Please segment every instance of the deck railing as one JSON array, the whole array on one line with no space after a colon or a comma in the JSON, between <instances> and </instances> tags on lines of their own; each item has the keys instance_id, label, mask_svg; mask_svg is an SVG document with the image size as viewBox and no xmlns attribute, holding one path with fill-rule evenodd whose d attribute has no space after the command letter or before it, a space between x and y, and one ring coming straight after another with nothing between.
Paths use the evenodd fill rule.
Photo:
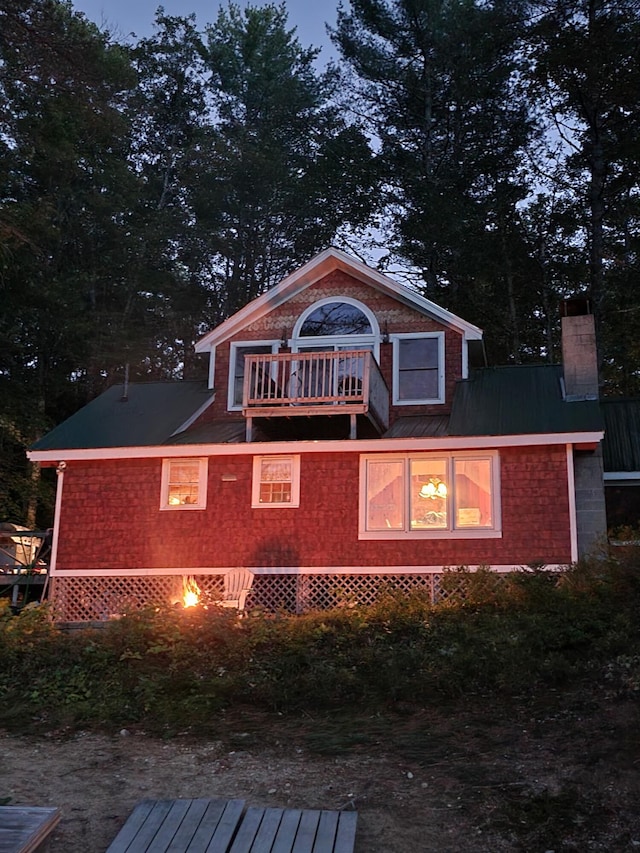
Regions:
<instances>
[{"instance_id":1,"label":"deck railing","mask_svg":"<svg viewBox=\"0 0 640 853\"><path fill-rule=\"evenodd\" d=\"M389 391L372 352L365 350L272 354L254 354L246 356L243 392L243 411L250 416L258 409L263 416L284 415L283 407L292 407L287 415L312 413L306 410L314 409L314 414L340 414L346 411L344 407L356 408L363 413L371 412L383 427L388 424L389 402Z\"/></svg>"}]
</instances>

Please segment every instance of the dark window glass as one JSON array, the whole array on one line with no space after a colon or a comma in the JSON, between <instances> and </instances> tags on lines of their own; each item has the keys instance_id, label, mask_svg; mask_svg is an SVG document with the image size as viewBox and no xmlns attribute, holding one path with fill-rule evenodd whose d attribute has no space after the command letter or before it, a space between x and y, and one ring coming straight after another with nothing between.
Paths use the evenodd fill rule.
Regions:
<instances>
[{"instance_id":1,"label":"dark window glass","mask_svg":"<svg viewBox=\"0 0 640 853\"><path fill-rule=\"evenodd\" d=\"M243 387L245 372L245 355L252 355L269 354L273 351L271 345L250 345L246 346L237 347L235 351L234 380L234 393L233 402L235 406L241 406L243 401Z\"/></svg>"},{"instance_id":2,"label":"dark window glass","mask_svg":"<svg viewBox=\"0 0 640 853\"><path fill-rule=\"evenodd\" d=\"M439 380L438 375L438 340L434 338L416 338L399 340L398 356L399 360L398 369L399 381L398 394L399 400L413 400L434 399L438 397Z\"/></svg>"},{"instance_id":3,"label":"dark window glass","mask_svg":"<svg viewBox=\"0 0 640 853\"><path fill-rule=\"evenodd\" d=\"M302 326L299 336L334 336L356 334L372 334L371 324L363 312L355 306L344 302L331 302L318 307L307 317Z\"/></svg>"}]
</instances>

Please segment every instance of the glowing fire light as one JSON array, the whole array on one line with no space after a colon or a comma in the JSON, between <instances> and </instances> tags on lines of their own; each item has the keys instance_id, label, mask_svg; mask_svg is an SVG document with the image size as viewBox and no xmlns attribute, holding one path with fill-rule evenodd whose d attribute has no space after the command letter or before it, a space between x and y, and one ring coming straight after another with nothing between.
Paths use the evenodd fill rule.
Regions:
<instances>
[{"instance_id":1,"label":"glowing fire light","mask_svg":"<svg viewBox=\"0 0 640 853\"><path fill-rule=\"evenodd\" d=\"M183 578L183 607L186 608L192 607L198 605L200 594L200 589L192 576Z\"/></svg>"}]
</instances>

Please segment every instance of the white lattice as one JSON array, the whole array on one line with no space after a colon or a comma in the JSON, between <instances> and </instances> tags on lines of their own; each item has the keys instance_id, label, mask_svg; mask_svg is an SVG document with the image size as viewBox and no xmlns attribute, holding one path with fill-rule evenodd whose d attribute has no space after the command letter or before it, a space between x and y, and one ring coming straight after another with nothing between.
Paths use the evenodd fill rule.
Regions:
<instances>
[{"instance_id":1,"label":"white lattice","mask_svg":"<svg viewBox=\"0 0 640 853\"><path fill-rule=\"evenodd\" d=\"M257 575L246 603L247 609L260 608L271 612L302 613L310 610L372 604L383 594L390 592L410 593L423 590L433 602L445 600L453 594L460 593L464 583L463 579L452 590L450 581L443 590L441 574L401 575L374 574L368 575ZM182 600L183 576L158 576L114 577L53 578L50 600L57 620L65 622L86 622L103 621L121 614L157 604L172 604ZM220 600L223 590L223 577L219 575L198 575L193 578L199 589L201 601L205 603Z\"/></svg>"},{"instance_id":2,"label":"white lattice","mask_svg":"<svg viewBox=\"0 0 640 853\"><path fill-rule=\"evenodd\" d=\"M128 612L157 604L171 604L182 600L183 576L165 576L121 577L111 577L53 578L50 598L56 620L67 622L85 622L102 621ZM223 587L221 576L198 576L197 581L203 600L220 598Z\"/></svg>"}]
</instances>

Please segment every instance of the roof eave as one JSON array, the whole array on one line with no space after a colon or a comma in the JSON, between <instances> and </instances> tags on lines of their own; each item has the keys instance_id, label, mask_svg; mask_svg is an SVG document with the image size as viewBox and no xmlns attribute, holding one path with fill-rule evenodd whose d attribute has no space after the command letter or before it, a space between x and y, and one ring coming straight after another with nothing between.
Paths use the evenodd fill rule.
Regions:
<instances>
[{"instance_id":1,"label":"roof eave","mask_svg":"<svg viewBox=\"0 0 640 853\"><path fill-rule=\"evenodd\" d=\"M347 452L368 453L437 451L551 445L572 445L577 448L597 445L604 438L604 432L597 430L581 432L469 436L448 436L429 438L408 437L387 439L325 440L210 444L147 445L101 448L69 448L26 452L30 461L51 465L63 461L86 461L100 459L154 458L202 455L207 456L240 455L254 455L298 452L323 453Z\"/></svg>"},{"instance_id":2,"label":"roof eave","mask_svg":"<svg viewBox=\"0 0 640 853\"><path fill-rule=\"evenodd\" d=\"M282 304L326 275L337 269L350 275L362 282L393 296L402 303L441 322L445 325L460 332L466 340L482 340L482 330L407 288L388 276L381 273L335 248L329 248L320 253L299 269L293 272L264 294L245 306L198 341L195 346L196 353L207 352Z\"/></svg>"}]
</instances>

